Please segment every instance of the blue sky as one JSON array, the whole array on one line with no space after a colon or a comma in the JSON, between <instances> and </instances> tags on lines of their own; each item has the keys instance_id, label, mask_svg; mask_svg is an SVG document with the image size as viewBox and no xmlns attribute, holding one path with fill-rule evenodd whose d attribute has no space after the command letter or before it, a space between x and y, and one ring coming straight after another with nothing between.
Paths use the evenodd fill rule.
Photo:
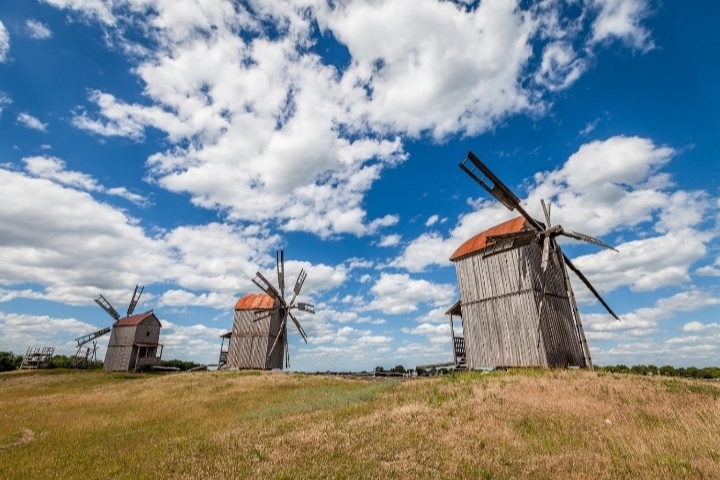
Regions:
<instances>
[{"instance_id":1,"label":"blue sky","mask_svg":"<svg viewBox=\"0 0 720 480\"><path fill-rule=\"evenodd\" d=\"M306 346L291 328L291 367L297 370L356 370L447 361L451 358L449 323L443 312L459 297L451 254L465 239L512 216L456 167L470 149L480 156L538 217L541 197L553 202L553 221L616 245L618 253L565 242L565 249L623 320L614 321L573 276L593 359L599 364L717 365L720 351L719 234L720 35L714 25L720 9L714 2L659 2L647 0L443 1L438 0L233 2L218 0L26 0L0 4L0 349L23 353L28 346L52 345L59 353L74 354L73 339L112 323L93 301L101 292L123 313L136 283L146 287L136 311L154 310L163 323L164 357L212 363L218 358L219 336L230 328L236 298L258 289L251 282L256 270L273 273L276 248L285 248L290 285L302 267L309 272L301 300L315 303L317 315L297 314L309 338Z\"/></svg>"}]
</instances>

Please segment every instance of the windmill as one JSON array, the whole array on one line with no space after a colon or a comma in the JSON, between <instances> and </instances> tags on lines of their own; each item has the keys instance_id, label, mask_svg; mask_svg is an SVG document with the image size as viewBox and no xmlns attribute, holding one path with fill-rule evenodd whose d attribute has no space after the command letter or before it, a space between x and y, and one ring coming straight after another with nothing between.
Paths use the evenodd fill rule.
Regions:
<instances>
[{"instance_id":1,"label":"windmill","mask_svg":"<svg viewBox=\"0 0 720 480\"><path fill-rule=\"evenodd\" d=\"M563 236L615 251L612 246L594 237L574 231L565 231L561 225L552 225L550 215L551 205L541 201L546 223L538 221L524 210L519 200L472 152L468 152L467 158L458 165L462 170L508 209L517 211L521 216L482 232L461 245L451 258L456 264L461 293L460 309L465 333L464 349L468 366L575 365L592 367L592 362L567 269L571 269L615 319L619 318L586 277L561 250L556 238ZM478 349L483 349L486 353L476 354ZM482 277L490 277L487 282Z\"/></svg>"},{"instance_id":2,"label":"windmill","mask_svg":"<svg viewBox=\"0 0 720 480\"><path fill-rule=\"evenodd\" d=\"M314 306L308 303L296 302L307 276L304 268L300 271L292 291L292 296L288 302L285 295L285 275L284 250L279 250L276 254L277 289L259 270L251 281L262 290L263 294L246 294L235 304L235 315L227 355L227 368L254 369L281 369L289 366L288 332L287 330L288 318L294 323L303 340L307 343L307 335L292 311L295 310L315 314Z\"/></svg>"},{"instance_id":3,"label":"windmill","mask_svg":"<svg viewBox=\"0 0 720 480\"><path fill-rule=\"evenodd\" d=\"M113 326L109 326L75 339L77 349L72 361L72 367L77 368L85 368L90 360L96 360L96 353L98 348L97 339L111 332ZM116 324L121 319L120 315L104 296L101 294L94 301L113 318ZM130 317L133 313L144 288L136 285L134 292L127 310L126 317ZM94 342L92 347L84 346L90 342Z\"/></svg>"},{"instance_id":4,"label":"windmill","mask_svg":"<svg viewBox=\"0 0 720 480\"><path fill-rule=\"evenodd\" d=\"M281 320L280 333L276 338L267 356L269 359L281 338L285 361L285 366L289 368L289 355L287 335L287 321L288 317L292 320L306 344L307 342L307 335L299 322L290 311L294 309L313 314L315 313L313 305L301 302L295 303L307 276L305 270L301 269L293 289L293 295L288 303L285 299L285 278L284 251L280 250L276 252L276 264L278 283L278 289L274 288L272 284L258 271L252 281L276 302L273 308L265 311L256 311L254 321L259 321L276 313Z\"/></svg>"}]
</instances>

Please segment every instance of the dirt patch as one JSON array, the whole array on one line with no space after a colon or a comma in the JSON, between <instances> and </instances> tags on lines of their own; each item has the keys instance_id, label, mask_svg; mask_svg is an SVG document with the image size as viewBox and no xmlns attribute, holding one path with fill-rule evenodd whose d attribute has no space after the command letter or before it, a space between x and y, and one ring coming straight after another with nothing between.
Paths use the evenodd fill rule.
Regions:
<instances>
[{"instance_id":1,"label":"dirt patch","mask_svg":"<svg viewBox=\"0 0 720 480\"><path fill-rule=\"evenodd\" d=\"M2 445L0 445L0 451L1 451L25 444L33 441L36 439L35 434L32 430L24 428L23 427L20 438L17 441Z\"/></svg>"}]
</instances>

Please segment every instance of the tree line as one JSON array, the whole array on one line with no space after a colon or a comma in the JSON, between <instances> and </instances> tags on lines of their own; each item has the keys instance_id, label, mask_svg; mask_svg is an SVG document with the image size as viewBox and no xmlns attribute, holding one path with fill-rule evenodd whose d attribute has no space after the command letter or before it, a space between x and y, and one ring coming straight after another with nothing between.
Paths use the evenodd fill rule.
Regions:
<instances>
[{"instance_id":1,"label":"tree line","mask_svg":"<svg viewBox=\"0 0 720 480\"><path fill-rule=\"evenodd\" d=\"M620 364L612 366L596 367L596 371L602 371L610 373L618 373L644 375L657 375L675 377L693 378L702 379L720 379L720 367L710 367L698 368L693 366L689 367L675 367L668 365L658 367L654 365L642 365L628 366Z\"/></svg>"},{"instance_id":2,"label":"tree line","mask_svg":"<svg viewBox=\"0 0 720 480\"><path fill-rule=\"evenodd\" d=\"M11 371L19 369L23 360L23 355L17 355L12 352L6 351L0 351L0 372ZM53 355L44 368L51 369L66 369L73 368L73 357L65 355ZM202 365L194 362L173 359L171 360L161 360L160 366L177 368L181 371L186 371ZM103 369L103 360L87 361L85 368L90 369Z\"/></svg>"}]
</instances>

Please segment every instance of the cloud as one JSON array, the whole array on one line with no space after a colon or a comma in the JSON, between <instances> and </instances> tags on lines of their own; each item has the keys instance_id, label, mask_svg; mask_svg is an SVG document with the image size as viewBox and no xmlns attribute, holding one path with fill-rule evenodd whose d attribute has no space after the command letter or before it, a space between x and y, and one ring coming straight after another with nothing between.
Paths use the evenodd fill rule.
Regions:
<instances>
[{"instance_id":1,"label":"cloud","mask_svg":"<svg viewBox=\"0 0 720 480\"><path fill-rule=\"evenodd\" d=\"M26 20L26 27L29 37L35 39L48 39L52 37L52 33L50 29L44 24L42 22L31 19Z\"/></svg>"},{"instance_id":2,"label":"cloud","mask_svg":"<svg viewBox=\"0 0 720 480\"><path fill-rule=\"evenodd\" d=\"M79 106L72 123L93 134L142 140L148 127L165 133L170 147L148 156L149 178L168 191L188 194L196 206L221 211L232 221L273 222L286 231L306 231L327 239L339 234L372 235L398 219L391 210L376 218L367 218L363 198L384 171L406 160L403 139L429 137L438 141L455 134L474 135L490 130L510 115L543 112L549 105L546 92L569 87L587 68L588 47L581 48L584 19L601 15L598 26L616 24L619 14L607 5L578 13L554 1L523 8L503 0L487 0L471 6L433 0L363 1L333 3L292 0L281 8L267 1L232 7L227 2L207 1L201 7L191 0L135 2L124 0L109 3L96 0L45 0L103 24L112 40L123 44L138 66L133 71L144 85L144 100L132 104L108 92L90 91L89 106ZM314 50L320 33L348 52L348 61L341 66L327 62ZM157 48L151 52L124 35L126 31L142 32ZM641 22L646 9L637 8L620 15L628 21ZM603 27L606 35L630 35L617 27ZM543 45L541 60L533 61L535 41Z\"/></svg>"},{"instance_id":3,"label":"cloud","mask_svg":"<svg viewBox=\"0 0 720 480\"><path fill-rule=\"evenodd\" d=\"M5 105L11 104L12 102L11 98L2 92L0 92L0 114L2 114L3 109Z\"/></svg>"},{"instance_id":4,"label":"cloud","mask_svg":"<svg viewBox=\"0 0 720 480\"><path fill-rule=\"evenodd\" d=\"M71 355L75 353L76 349L73 339L99 329L98 327L73 318L59 318L42 315L7 313L0 311L0 351L12 351L16 354L24 354L26 350L20 351L16 350L18 346L35 347L46 346L55 347L55 354Z\"/></svg>"},{"instance_id":5,"label":"cloud","mask_svg":"<svg viewBox=\"0 0 720 480\"><path fill-rule=\"evenodd\" d=\"M117 22L111 11L111 7L109 8L103 0L41 0L44 2L56 7L74 10L89 19L97 20L107 25L113 25Z\"/></svg>"},{"instance_id":6,"label":"cloud","mask_svg":"<svg viewBox=\"0 0 720 480\"><path fill-rule=\"evenodd\" d=\"M2 21L0 21L0 64L6 61L10 46L10 37L8 32Z\"/></svg>"},{"instance_id":7,"label":"cloud","mask_svg":"<svg viewBox=\"0 0 720 480\"><path fill-rule=\"evenodd\" d=\"M137 205L145 205L149 202L143 196L129 191L124 187L119 187L107 188L102 186L91 176L80 172L67 170L65 162L57 157L47 156L34 156L22 158L27 172L36 177L48 179L63 185L91 192L98 192L123 198Z\"/></svg>"},{"instance_id":8,"label":"cloud","mask_svg":"<svg viewBox=\"0 0 720 480\"><path fill-rule=\"evenodd\" d=\"M451 344L451 332L449 323L437 324L423 323L418 326L413 328L404 327L400 330L404 333L412 335L418 335L425 336L427 340L430 344L437 344L447 346Z\"/></svg>"},{"instance_id":9,"label":"cloud","mask_svg":"<svg viewBox=\"0 0 720 480\"><path fill-rule=\"evenodd\" d=\"M437 223L439 219L439 215L436 214L429 217L425 224L425 226L430 227Z\"/></svg>"},{"instance_id":10,"label":"cloud","mask_svg":"<svg viewBox=\"0 0 720 480\"><path fill-rule=\"evenodd\" d=\"M711 292L698 289L690 289L656 301L652 307L643 307L631 312L620 313L621 321L616 320L606 314L584 314L582 318L586 334L589 340L622 340L631 337L646 337L657 331L659 323L673 318L680 312L690 312L713 306L720 305L720 299L716 298ZM682 330L687 332L700 331L714 331L716 324L701 324L697 322L690 322Z\"/></svg>"},{"instance_id":11,"label":"cloud","mask_svg":"<svg viewBox=\"0 0 720 480\"><path fill-rule=\"evenodd\" d=\"M592 26L591 43L603 42L613 39L617 39L634 48L643 51L648 51L654 47L649 31L640 24L649 14L650 7L645 0L593 0L592 5L598 10L598 14Z\"/></svg>"},{"instance_id":12,"label":"cloud","mask_svg":"<svg viewBox=\"0 0 720 480\"><path fill-rule=\"evenodd\" d=\"M391 247L395 246L399 244L402 236L398 234L387 235L382 237L378 244L379 246L384 247Z\"/></svg>"},{"instance_id":13,"label":"cloud","mask_svg":"<svg viewBox=\"0 0 720 480\"><path fill-rule=\"evenodd\" d=\"M563 41L559 41L546 45L543 51L540 68L535 77L537 82L552 91L556 91L566 89L579 79L582 74L587 70L588 66L587 61L578 57L572 44Z\"/></svg>"},{"instance_id":14,"label":"cloud","mask_svg":"<svg viewBox=\"0 0 720 480\"><path fill-rule=\"evenodd\" d=\"M371 302L364 307L365 310L379 310L387 314L402 314L417 311L419 304L442 305L451 304L455 296L455 286L444 284L438 284L422 279L413 279L407 274L393 274L382 272L380 277L370 289L374 297Z\"/></svg>"},{"instance_id":15,"label":"cloud","mask_svg":"<svg viewBox=\"0 0 720 480\"><path fill-rule=\"evenodd\" d=\"M17 115L17 121L29 128L45 132L46 130L47 124L43 124L40 120L24 112Z\"/></svg>"}]
</instances>

